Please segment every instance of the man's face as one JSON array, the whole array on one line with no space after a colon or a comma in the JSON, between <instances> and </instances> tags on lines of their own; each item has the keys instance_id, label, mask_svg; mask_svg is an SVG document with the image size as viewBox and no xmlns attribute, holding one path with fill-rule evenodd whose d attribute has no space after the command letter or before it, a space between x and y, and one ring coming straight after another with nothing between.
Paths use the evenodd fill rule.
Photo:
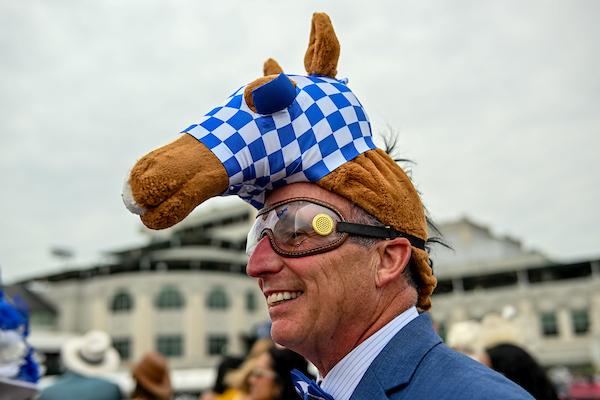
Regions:
<instances>
[{"instance_id":1,"label":"man's face","mask_svg":"<svg viewBox=\"0 0 600 400\"><path fill-rule=\"evenodd\" d=\"M374 317L373 313L376 296L374 269L376 258L372 249L368 249L347 239L340 247L328 252L299 258L291 258L283 257L274 252L268 238L265 235L257 245L249 260L247 267L247 274L256 278L267 300L268 308L272 323L272 337L278 343L301 353L307 353L330 346L345 338L351 338L371 322ZM347 220L351 206L349 202L341 197L309 183L298 183L289 185L275 191L268 197L266 206L295 197L308 197L324 201L336 207Z\"/></svg>"}]
</instances>

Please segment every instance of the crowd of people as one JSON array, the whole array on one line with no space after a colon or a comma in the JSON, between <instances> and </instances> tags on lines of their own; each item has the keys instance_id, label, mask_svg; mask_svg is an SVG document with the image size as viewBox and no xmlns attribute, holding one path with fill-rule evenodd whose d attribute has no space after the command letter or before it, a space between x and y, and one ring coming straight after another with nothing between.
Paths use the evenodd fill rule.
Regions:
<instances>
[{"instance_id":1,"label":"crowd of people","mask_svg":"<svg viewBox=\"0 0 600 400\"><path fill-rule=\"evenodd\" d=\"M28 399L47 400L74 398L93 400L113 400L122 399L145 400L167 400L176 398L176 392L171 383L171 371L166 358L157 352L147 352L139 361L132 365L130 371L133 388L129 391L114 379L120 360L116 350L111 346L110 337L102 331L92 331L66 342L61 351L61 357L65 372L38 393L33 386L18 380L8 381L0 376L0 400ZM310 365L304 357L275 343L269 337L257 340L244 358L227 356L219 363L214 384L199 395L198 400L283 400L300 398L292 378L292 371L297 371L314 379ZM447 343L456 350L497 372L519 385L538 400L559 400L557 390L545 371L529 352L513 338L500 334L501 340L497 343L481 341L485 334L481 323L476 321L466 321L455 324L448 333ZM0 373L7 370L7 363L3 364L0 356ZM0 330L0 354L9 352L2 348L2 333ZM578 398L563 392L561 399Z\"/></svg>"},{"instance_id":2,"label":"crowd of people","mask_svg":"<svg viewBox=\"0 0 600 400\"><path fill-rule=\"evenodd\" d=\"M115 372L122 366L119 355L112 345L110 336L104 332L95 330L65 342L61 350L61 357L64 373L56 378L41 391L36 383L43 371L31 347L26 342L28 326L25 304L17 305L5 298L0 290L0 400L50 400L65 399L112 400L123 399L146 400L167 400L176 398L176 391L171 382L171 371L166 358L158 352L148 352L130 367L130 377L133 384L130 388L115 380ZM450 327L446 340L447 345L487 368L498 372L525 390L534 398L540 400L550 400L583 398L567 391L559 392L542 367L526 349L517 326L509 319L496 314L489 314L480 321L471 320L456 323ZM198 400L283 400L299 398L299 386L292 373L314 378L314 367L302 356L277 344L268 336L256 340L244 358L227 356L219 363L214 385L198 395ZM585 388L581 385L576 388L583 393ZM318 398L331 399L326 394ZM319 372L320 384L324 381Z\"/></svg>"},{"instance_id":3,"label":"crowd of people","mask_svg":"<svg viewBox=\"0 0 600 400\"><path fill-rule=\"evenodd\" d=\"M112 347L110 337L103 331L91 331L81 337L67 341L61 351L62 362L66 371L50 385L41 391L38 400L78 399L95 400L119 400L125 398L136 400L168 400L173 398L174 392L171 384L169 367L166 358L157 352L146 353L131 369L131 377L134 383L134 389L128 394L114 380L114 376L110 376L120 367L120 358L116 350Z\"/></svg>"},{"instance_id":4,"label":"crowd of people","mask_svg":"<svg viewBox=\"0 0 600 400\"><path fill-rule=\"evenodd\" d=\"M523 388L537 400L559 400L558 392L544 369L525 348L523 334L517 325L513 316L514 310L504 309L504 315L491 313L483 317L480 321L474 320L462 321L451 325L445 342L452 348L483 364L500 373Z\"/></svg>"},{"instance_id":5,"label":"crowd of people","mask_svg":"<svg viewBox=\"0 0 600 400\"><path fill-rule=\"evenodd\" d=\"M158 352L147 352L139 361L132 365L130 373L134 388L128 390L115 380L115 373L120 365L119 355L112 346L110 337L104 332L96 330L65 342L61 350L61 356L64 372L38 393L31 391L23 399L52 400L65 399L110 400L128 399L137 400L167 400L174 399L176 394L171 382L171 372L166 358ZM310 377L307 360L295 352L276 345L271 339L265 338L256 341L245 359L225 357L218 367L219 371L214 385L200 394L199 400L284 400L298 398L291 373L294 369ZM0 399L13 400L17 397L3 397L0 393Z\"/></svg>"},{"instance_id":6,"label":"crowd of people","mask_svg":"<svg viewBox=\"0 0 600 400\"><path fill-rule=\"evenodd\" d=\"M225 358L220 365L215 384L212 389L201 396L201 400L278 400L293 399L297 397L291 374L293 369L309 376L307 361L301 356L287 349L279 347L269 339L258 339L242 363L232 364L230 358Z\"/></svg>"}]
</instances>

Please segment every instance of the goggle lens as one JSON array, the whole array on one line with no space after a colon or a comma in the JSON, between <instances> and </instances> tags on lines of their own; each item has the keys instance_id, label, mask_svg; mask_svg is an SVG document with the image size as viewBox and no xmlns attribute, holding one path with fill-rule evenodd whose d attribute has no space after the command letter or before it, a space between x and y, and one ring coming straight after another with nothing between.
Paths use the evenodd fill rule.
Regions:
<instances>
[{"instance_id":1,"label":"goggle lens","mask_svg":"<svg viewBox=\"0 0 600 400\"><path fill-rule=\"evenodd\" d=\"M246 253L250 256L261 239L267 235L275 252L285 257L302 257L327 251L340 245L349 234L335 231L335 226L343 220L341 213L330 206L313 199L291 199L280 203L277 203L259 212L255 222L248 235Z\"/></svg>"}]
</instances>

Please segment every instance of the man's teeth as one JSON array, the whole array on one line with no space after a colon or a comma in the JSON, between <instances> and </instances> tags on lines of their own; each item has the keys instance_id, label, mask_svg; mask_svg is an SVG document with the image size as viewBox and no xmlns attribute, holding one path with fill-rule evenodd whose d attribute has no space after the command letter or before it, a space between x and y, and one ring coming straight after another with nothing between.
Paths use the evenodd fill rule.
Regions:
<instances>
[{"instance_id":1,"label":"man's teeth","mask_svg":"<svg viewBox=\"0 0 600 400\"><path fill-rule=\"evenodd\" d=\"M303 293L301 292L277 292L279 293L274 293L268 296L267 299L267 303L268 305L272 305L276 303L288 300L294 299L301 295Z\"/></svg>"}]
</instances>

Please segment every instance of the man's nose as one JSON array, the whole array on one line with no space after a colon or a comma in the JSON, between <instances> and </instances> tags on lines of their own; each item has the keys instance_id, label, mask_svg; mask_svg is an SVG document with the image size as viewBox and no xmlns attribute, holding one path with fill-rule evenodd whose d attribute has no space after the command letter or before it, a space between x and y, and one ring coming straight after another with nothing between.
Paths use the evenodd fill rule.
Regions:
<instances>
[{"instance_id":1,"label":"man's nose","mask_svg":"<svg viewBox=\"0 0 600 400\"><path fill-rule=\"evenodd\" d=\"M256 246L248 261L246 271L247 275L253 277L257 278L265 274L274 273L279 272L282 268L281 258L275 253L267 236L264 236Z\"/></svg>"}]
</instances>

